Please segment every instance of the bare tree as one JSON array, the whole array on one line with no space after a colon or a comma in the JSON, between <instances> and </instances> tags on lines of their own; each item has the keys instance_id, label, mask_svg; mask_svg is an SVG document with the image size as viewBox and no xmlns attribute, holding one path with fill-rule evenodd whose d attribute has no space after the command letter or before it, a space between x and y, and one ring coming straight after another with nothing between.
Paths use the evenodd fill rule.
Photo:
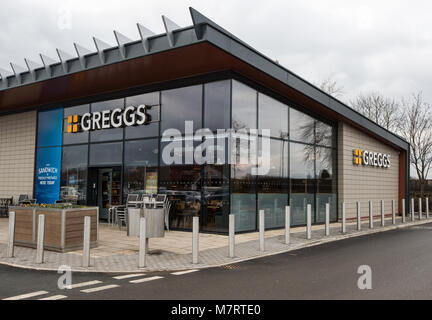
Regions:
<instances>
[{"instance_id":1,"label":"bare tree","mask_svg":"<svg viewBox=\"0 0 432 320\"><path fill-rule=\"evenodd\" d=\"M315 85L325 92L329 94L336 98L340 98L344 95L343 86L339 85L336 80L335 80L330 77L319 82L315 82Z\"/></svg>"},{"instance_id":2,"label":"bare tree","mask_svg":"<svg viewBox=\"0 0 432 320\"><path fill-rule=\"evenodd\" d=\"M403 112L401 116L402 121L399 122L399 134L403 136L410 144L410 161L416 171L419 180L421 196L423 197L425 183L429 173L432 163L432 119L430 113L430 105L423 101L422 93L421 92L413 94L407 99L402 99Z\"/></svg>"},{"instance_id":3,"label":"bare tree","mask_svg":"<svg viewBox=\"0 0 432 320\"><path fill-rule=\"evenodd\" d=\"M400 118L400 104L393 99L384 96L377 92L366 94L361 94L354 100L350 103L353 108L357 111L361 113L365 116L379 125L390 131L394 132L399 128L398 122Z\"/></svg>"}]
</instances>

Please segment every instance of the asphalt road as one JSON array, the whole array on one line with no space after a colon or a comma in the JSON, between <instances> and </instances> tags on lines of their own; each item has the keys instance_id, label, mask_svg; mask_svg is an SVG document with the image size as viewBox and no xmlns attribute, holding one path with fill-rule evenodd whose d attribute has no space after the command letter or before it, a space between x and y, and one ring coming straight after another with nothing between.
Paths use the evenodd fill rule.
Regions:
<instances>
[{"instance_id":1,"label":"asphalt road","mask_svg":"<svg viewBox=\"0 0 432 320\"><path fill-rule=\"evenodd\" d=\"M432 223L420 226L390 231L340 241L223 267L205 269L194 272L178 275L167 272L149 273L125 279L115 279L116 274L73 273L72 278L73 284L97 280L101 282L67 290L58 290L57 281L60 275L56 273L26 270L4 266L0 266L0 299L41 291L47 291L31 298L36 299L62 295L66 299L201 299L215 300L238 299L376 299L432 299ZM360 265L369 265L372 271L372 290L360 290L356 284L360 275L356 271ZM81 291L95 288L102 291L88 292ZM140 283L129 282L141 279L148 279Z\"/></svg>"}]
</instances>

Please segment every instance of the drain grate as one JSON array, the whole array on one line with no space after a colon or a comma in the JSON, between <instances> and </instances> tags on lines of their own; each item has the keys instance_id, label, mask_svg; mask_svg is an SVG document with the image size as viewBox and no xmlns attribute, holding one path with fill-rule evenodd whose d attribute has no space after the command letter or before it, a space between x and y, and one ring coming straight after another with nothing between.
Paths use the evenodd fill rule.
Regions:
<instances>
[{"instance_id":1,"label":"drain grate","mask_svg":"<svg viewBox=\"0 0 432 320\"><path fill-rule=\"evenodd\" d=\"M237 265L234 265L230 264L232 265L227 265L221 266L222 269L229 270L239 270L241 267Z\"/></svg>"}]
</instances>

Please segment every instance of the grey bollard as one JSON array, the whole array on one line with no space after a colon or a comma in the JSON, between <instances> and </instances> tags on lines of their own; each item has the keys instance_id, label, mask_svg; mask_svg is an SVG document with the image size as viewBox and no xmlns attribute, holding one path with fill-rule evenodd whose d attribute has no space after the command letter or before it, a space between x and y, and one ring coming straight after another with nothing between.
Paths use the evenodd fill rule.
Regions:
<instances>
[{"instance_id":1,"label":"grey bollard","mask_svg":"<svg viewBox=\"0 0 432 320\"><path fill-rule=\"evenodd\" d=\"M357 201L357 230L360 231L361 231L361 206L360 201Z\"/></svg>"},{"instance_id":2,"label":"grey bollard","mask_svg":"<svg viewBox=\"0 0 432 320\"><path fill-rule=\"evenodd\" d=\"M374 225L373 216L373 201L369 201L369 228L372 229L373 229Z\"/></svg>"},{"instance_id":3,"label":"grey bollard","mask_svg":"<svg viewBox=\"0 0 432 320\"><path fill-rule=\"evenodd\" d=\"M402 223L405 223L406 221L406 212L405 199L402 199Z\"/></svg>"},{"instance_id":4,"label":"grey bollard","mask_svg":"<svg viewBox=\"0 0 432 320\"><path fill-rule=\"evenodd\" d=\"M330 204L328 203L326 203L325 221L325 236L329 236L330 234Z\"/></svg>"},{"instance_id":5,"label":"grey bollard","mask_svg":"<svg viewBox=\"0 0 432 320\"><path fill-rule=\"evenodd\" d=\"M88 268L90 265L90 240L91 222L91 218L90 216L86 216L85 218L84 216L84 231L83 244L83 248L82 263L83 267Z\"/></svg>"},{"instance_id":6,"label":"grey bollard","mask_svg":"<svg viewBox=\"0 0 432 320\"><path fill-rule=\"evenodd\" d=\"M146 225L147 227L147 222L145 217L140 217L139 224L140 222L139 228L140 232L139 241L139 255L138 268L142 268L146 267L146 263L147 245L147 230Z\"/></svg>"},{"instance_id":7,"label":"grey bollard","mask_svg":"<svg viewBox=\"0 0 432 320\"><path fill-rule=\"evenodd\" d=\"M415 217L414 202L414 198L412 198L411 201L411 221L415 221Z\"/></svg>"},{"instance_id":8,"label":"grey bollard","mask_svg":"<svg viewBox=\"0 0 432 320\"><path fill-rule=\"evenodd\" d=\"M234 258L235 254L235 216L234 214L230 214L229 217L229 256L230 258Z\"/></svg>"},{"instance_id":9,"label":"grey bollard","mask_svg":"<svg viewBox=\"0 0 432 320\"><path fill-rule=\"evenodd\" d=\"M45 215L41 213L38 217L38 227L37 242L36 263L38 264L42 264L44 259L44 241L45 221Z\"/></svg>"},{"instance_id":10,"label":"grey bollard","mask_svg":"<svg viewBox=\"0 0 432 320\"><path fill-rule=\"evenodd\" d=\"M195 216L193 218L193 235L192 254L192 260L193 264L198 264L199 246L199 217Z\"/></svg>"},{"instance_id":11,"label":"grey bollard","mask_svg":"<svg viewBox=\"0 0 432 320\"><path fill-rule=\"evenodd\" d=\"M259 213L259 241L260 251L264 252L265 250L265 219L264 210L260 210Z\"/></svg>"},{"instance_id":12,"label":"grey bollard","mask_svg":"<svg viewBox=\"0 0 432 320\"><path fill-rule=\"evenodd\" d=\"M285 209L285 244L289 245L290 243L290 225L291 223L290 206L286 206Z\"/></svg>"},{"instance_id":13,"label":"grey bollard","mask_svg":"<svg viewBox=\"0 0 432 320\"><path fill-rule=\"evenodd\" d=\"M425 198L426 204L425 202L426 208L426 219L429 219L429 198L427 197Z\"/></svg>"},{"instance_id":14,"label":"grey bollard","mask_svg":"<svg viewBox=\"0 0 432 320\"><path fill-rule=\"evenodd\" d=\"M385 213L384 204L385 206L384 200L381 200L381 226L384 227L385 225L385 216L384 211Z\"/></svg>"},{"instance_id":15,"label":"grey bollard","mask_svg":"<svg viewBox=\"0 0 432 320\"><path fill-rule=\"evenodd\" d=\"M306 237L309 241L312 237L311 226L311 206L309 203L307 206L307 228Z\"/></svg>"},{"instance_id":16,"label":"grey bollard","mask_svg":"<svg viewBox=\"0 0 432 320\"><path fill-rule=\"evenodd\" d=\"M12 258L14 255L14 249L15 229L15 219L16 215L15 212L10 212L9 215L9 230L8 239L7 256L8 258Z\"/></svg>"},{"instance_id":17,"label":"grey bollard","mask_svg":"<svg viewBox=\"0 0 432 320\"><path fill-rule=\"evenodd\" d=\"M421 196L418 200L419 208L419 220L422 220L422 200Z\"/></svg>"},{"instance_id":18,"label":"grey bollard","mask_svg":"<svg viewBox=\"0 0 432 320\"><path fill-rule=\"evenodd\" d=\"M396 223L396 209L395 200L392 200L392 224L395 225Z\"/></svg>"},{"instance_id":19,"label":"grey bollard","mask_svg":"<svg viewBox=\"0 0 432 320\"><path fill-rule=\"evenodd\" d=\"M344 233L346 233L346 207L345 202L342 202L342 228L341 232Z\"/></svg>"}]
</instances>

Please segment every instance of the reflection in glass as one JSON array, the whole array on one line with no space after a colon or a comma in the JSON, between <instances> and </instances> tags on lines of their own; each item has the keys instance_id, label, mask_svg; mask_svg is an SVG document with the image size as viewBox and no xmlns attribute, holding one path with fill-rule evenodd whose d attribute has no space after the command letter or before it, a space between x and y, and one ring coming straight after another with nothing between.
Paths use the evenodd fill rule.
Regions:
<instances>
[{"instance_id":1,"label":"reflection in glass","mask_svg":"<svg viewBox=\"0 0 432 320\"><path fill-rule=\"evenodd\" d=\"M134 106L136 107L143 104L147 106L147 111L148 115L150 115L153 122L146 125L134 126L125 128L125 138L130 139L150 137L159 136L159 115L160 109L159 92L153 92L140 95L129 97L126 98L126 106Z\"/></svg>"},{"instance_id":2,"label":"reflection in glass","mask_svg":"<svg viewBox=\"0 0 432 320\"><path fill-rule=\"evenodd\" d=\"M127 194L135 192L149 194L157 194L158 178L158 139L146 139L148 140L129 141L125 142L125 159L124 164L125 168L124 185L124 197L125 199Z\"/></svg>"},{"instance_id":3,"label":"reflection in glass","mask_svg":"<svg viewBox=\"0 0 432 320\"><path fill-rule=\"evenodd\" d=\"M117 142L115 143L111 143L91 144L90 147L90 161L89 161L92 166L96 165L103 166L101 165L122 164L122 158L123 142Z\"/></svg>"},{"instance_id":4,"label":"reflection in glass","mask_svg":"<svg viewBox=\"0 0 432 320\"><path fill-rule=\"evenodd\" d=\"M193 130L194 132L202 127L202 85L193 86L163 91L162 90L161 122L161 133L168 129L177 129L183 134L185 130L185 121L193 121Z\"/></svg>"},{"instance_id":5,"label":"reflection in glass","mask_svg":"<svg viewBox=\"0 0 432 320\"><path fill-rule=\"evenodd\" d=\"M307 143L311 143L311 144L315 143L315 120L308 115L298 111L290 107L290 140Z\"/></svg>"},{"instance_id":6,"label":"reflection in glass","mask_svg":"<svg viewBox=\"0 0 432 320\"><path fill-rule=\"evenodd\" d=\"M204 121L204 128L208 128L213 131L216 132L217 129L228 129L230 126L230 80L225 80L223 81L213 82L205 84L205 98Z\"/></svg>"},{"instance_id":7,"label":"reflection in glass","mask_svg":"<svg viewBox=\"0 0 432 320\"><path fill-rule=\"evenodd\" d=\"M334 175L335 169L335 159L334 161L335 154L332 148L316 147L316 190L317 222L325 222L325 207L326 203L330 203L330 220L334 222L337 218L337 211L336 194L337 190L336 185L336 180Z\"/></svg>"},{"instance_id":8,"label":"reflection in glass","mask_svg":"<svg viewBox=\"0 0 432 320\"><path fill-rule=\"evenodd\" d=\"M114 128L110 129L96 130L90 133L90 138L91 142L110 141L115 140L119 140L123 139L123 128ZM117 99L113 100L105 101L93 103L91 105L91 112L97 112L95 111L101 112L107 110L112 110L118 108L124 109L124 99Z\"/></svg>"},{"instance_id":9,"label":"reflection in glass","mask_svg":"<svg viewBox=\"0 0 432 320\"><path fill-rule=\"evenodd\" d=\"M259 129L271 129L271 137L286 139L288 138L288 106L279 102L278 101L263 94L259 93L259 108L258 106L259 114L258 121L259 125Z\"/></svg>"},{"instance_id":10,"label":"reflection in glass","mask_svg":"<svg viewBox=\"0 0 432 320\"><path fill-rule=\"evenodd\" d=\"M88 145L80 145L78 146L73 146L63 147L62 152L61 188L60 189L60 199L70 202L85 205L87 201L87 177Z\"/></svg>"},{"instance_id":11,"label":"reflection in glass","mask_svg":"<svg viewBox=\"0 0 432 320\"><path fill-rule=\"evenodd\" d=\"M296 143L290 143L290 201L292 221L293 225L306 224L306 214L307 204L311 204L312 208L312 221L313 223L314 211L314 195L315 191L314 184L315 173L314 166L314 156L310 152L310 146Z\"/></svg>"},{"instance_id":12,"label":"reflection in glass","mask_svg":"<svg viewBox=\"0 0 432 320\"><path fill-rule=\"evenodd\" d=\"M251 88L237 81L233 80L232 85L232 127L234 130L245 129L257 129L257 92Z\"/></svg>"},{"instance_id":13,"label":"reflection in glass","mask_svg":"<svg viewBox=\"0 0 432 320\"><path fill-rule=\"evenodd\" d=\"M333 131L333 127L326 124L320 121L316 120L315 122L316 142L317 145L332 147L334 147L333 144L333 137L334 139Z\"/></svg>"},{"instance_id":14,"label":"reflection in glass","mask_svg":"<svg viewBox=\"0 0 432 320\"><path fill-rule=\"evenodd\" d=\"M271 139L270 169L267 175L258 175L258 210L265 210L265 227L270 228L283 227L285 220L285 207L288 203L288 142L286 141Z\"/></svg>"}]
</instances>

